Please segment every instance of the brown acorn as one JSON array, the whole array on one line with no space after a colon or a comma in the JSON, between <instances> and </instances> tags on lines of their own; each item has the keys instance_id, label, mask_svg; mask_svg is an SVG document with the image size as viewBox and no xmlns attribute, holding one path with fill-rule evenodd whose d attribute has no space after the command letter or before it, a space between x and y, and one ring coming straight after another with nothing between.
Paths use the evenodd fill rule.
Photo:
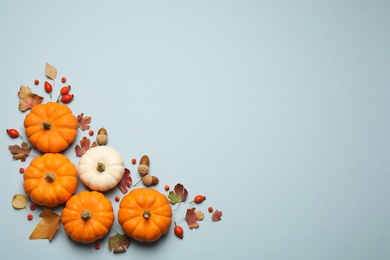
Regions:
<instances>
[{"instance_id":1,"label":"brown acorn","mask_svg":"<svg viewBox=\"0 0 390 260\"><path fill-rule=\"evenodd\" d=\"M105 128L100 128L98 131L96 138L96 140L99 145L103 145L107 144L108 139L107 132Z\"/></svg>"},{"instance_id":2,"label":"brown acorn","mask_svg":"<svg viewBox=\"0 0 390 260\"><path fill-rule=\"evenodd\" d=\"M142 178L142 180L145 186L150 186L155 185L157 184L159 180L156 176L146 175Z\"/></svg>"},{"instance_id":3,"label":"brown acorn","mask_svg":"<svg viewBox=\"0 0 390 260\"><path fill-rule=\"evenodd\" d=\"M149 157L146 155L145 155L141 157L140 164L138 168L138 170L139 174L143 177L147 175L148 174L150 161Z\"/></svg>"}]
</instances>

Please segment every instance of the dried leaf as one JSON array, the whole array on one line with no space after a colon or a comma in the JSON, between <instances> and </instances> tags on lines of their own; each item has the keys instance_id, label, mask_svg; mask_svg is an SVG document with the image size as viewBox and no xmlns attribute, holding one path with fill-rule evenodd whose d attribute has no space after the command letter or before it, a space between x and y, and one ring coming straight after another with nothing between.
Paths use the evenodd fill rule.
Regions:
<instances>
[{"instance_id":1,"label":"dried leaf","mask_svg":"<svg viewBox=\"0 0 390 260\"><path fill-rule=\"evenodd\" d=\"M121 252L125 252L131 243L131 240L129 236L122 234L117 233L116 235L109 237L108 242L109 250L115 253Z\"/></svg>"},{"instance_id":2,"label":"dried leaf","mask_svg":"<svg viewBox=\"0 0 390 260\"><path fill-rule=\"evenodd\" d=\"M16 209L21 209L26 208L28 201L28 197L24 195L20 194L15 194L13 197L12 202L12 206Z\"/></svg>"},{"instance_id":3,"label":"dried leaf","mask_svg":"<svg viewBox=\"0 0 390 260\"><path fill-rule=\"evenodd\" d=\"M12 145L8 146L9 149L13 155L13 159L17 160L20 159L22 163L23 162L27 159L26 158L29 154L32 148L28 143L24 142L22 142L21 146L16 145Z\"/></svg>"},{"instance_id":4,"label":"dried leaf","mask_svg":"<svg viewBox=\"0 0 390 260\"><path fill-rule=\"evenodd\" d=\"M128 187L129 189L132 183L132 179L130 175L130 170L126 168L124 170L124 174L121 180L118 185L118 187L123 194L127 193L128 191Z\"/></svg>"},{"instance_id":5,"label":"dried leaf","mask_svg":"<svg viewBox=\"0 0 390 260\"><path fill-rule=\"evenodd\" d=\"M89 149L97 146L97 143L95 142L91 143L93 144L91 145L90 141L91 140L84 136L80 141L80 145L76 145L75 149L76 153L77 156L80 157Z\"/></svg>"},{"instance_id":6,"label":"dried leaf","mask_svg":"<svg viewBox=\"0 0 390 260\"><path fill-rule=\"evenodd\" d=\"M29 238L31 240L48 238L50 241L53 238L60 226L60 223L61 217L50 209L44 207L44 211L39 215L42 219L37 225L31 234Z\"/></svg>"},{"instance_id":7,"label":"dried leaf","mask_svg":"<svg viewBox=\"0 0 390 260\"><path fill-rule=\"evenodd\" d=\"M212 215L212 221L217 222L221 221L222 211L216 210Z\"/></svg>"},{"instance_id":8,"label":"dried leaf","mask_svg":"<svg viewBox=\"0 0 390 260\"><path fill-rule=\"evenodd\" d=\"M180 184L176 184L174 188L174 191L170 191L168 195L168 198L171 204L181 203L182 202L186 200L188 193L188 192L183 185L179 183Z\"/></svg>"},{"instance_id":9,"label":"dried leaf","mask_svg":"<svg viewBox=\"0 0 390 260\"><path fill-rule=\"evenodd\" d=\"M47 63L46 64L45 73L47 77L53 80L56 78L57 74L57 69L53 66Z\"/></svg>"},{"instance_id":10,"label":"dried leaf","mask_svg":"<svg viewBox=\"0 0 390 260\"><path fill-rule=\"evenodd\" d=\"M188 226L191 230L193 228L197 228L199 227L199 223L197 221L203 220L204 214L200 211L195 212L195 208L190 208L192 209L187 209L186 215L185 218L186 223L187 221Z\"/></svg>"},{"instance_id":11,"label":"dried leaf","mask_svg":"<svg viewBox=\"0 0 390 260\"><path fill-rule=\"evenodd\" d=\"M90 129L91 117L89 116L85 116L84 118L84 113L81 113L81 114L77 116L78 127L82 130L84 131Z\"/></svg>"},{"instance_id":12,"label":"dried leaf","mask_svg":"<svg viewBox=\"0 0 390 260\"><path fill-rule=\"evenodd\" d=\"M41 103L44 98L38 95L31 92L31 88L27 86L21 86L19 91L18 94L19 99L20 97L19 106L19 110L21 110L23 112L31 108L36 105Z\"/></svg>"}]
</instances>

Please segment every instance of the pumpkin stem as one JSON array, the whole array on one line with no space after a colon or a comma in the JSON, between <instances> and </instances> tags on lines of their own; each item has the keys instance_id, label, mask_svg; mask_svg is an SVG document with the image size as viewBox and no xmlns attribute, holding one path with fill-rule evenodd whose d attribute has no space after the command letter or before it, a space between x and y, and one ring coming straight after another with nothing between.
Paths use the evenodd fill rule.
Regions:
<instances>
[{"instance_id":1,"label":"pumpkin stem","mask_svg":"<svg viewBox=\"0 0 390 260\"><path fill-rule=\"evenodd\" d=\"M41 122L41 124L45 130L50 130L51 128L51 124L48 122Z\"/></svg>"},{"instance_id":2,"label":"pumpkin stem","mask_svg":"<svg viewBox=\"0 0 390 260\"><path fill-rule=\"evenodd\" d=\"M53 183L55 180L55 174L51 173L47 173L44 178L44 180L48 183Z\"/></svg>"},{"instance_id":3,"label":"pumpkin stem","mask_svg":"<svg viewBox=\"0 0 390 260\"><path fill-rule=\"evenodd\" d=\"M143 214L143 216L145 219L149 219L151 215L151 212L149 210L145 210Z\"/></svg>"},{"instance_id":4,"label":"pumpkin stem","mask_svg":"<svg viewBox=\"0 0 390 260\"><path fill-rule=\"evenodd\" d=\"M97 171L101 172L105 171L105 167L104 163L98 162L97 165L97 169L96 167Z\"/></svg>"},{"instance_id":5,"label":"pumpkin stem","mask_svg":"<svg viewBox=\"0 0 390 260\"><path fill-rule=\"evenodd\" d=\"M89 210L83 210L80 215L81 219L85 221L87 221L92 218L92 212Z\"/></svg>"}]
</instances>

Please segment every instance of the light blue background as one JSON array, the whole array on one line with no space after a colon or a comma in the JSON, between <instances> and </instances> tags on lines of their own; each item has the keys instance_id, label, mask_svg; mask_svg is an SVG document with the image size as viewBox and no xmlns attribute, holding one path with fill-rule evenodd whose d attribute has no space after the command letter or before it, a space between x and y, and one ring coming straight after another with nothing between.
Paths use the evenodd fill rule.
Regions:
<instances>
[{"instance_id":1,"label":"light blue background","mask_svg":"<svg viewBox=\"0 0 390 260\"><path fill-rule=\"evenodd\" d=\"M173 259L388 259L390 252L390 101L390 2L385 0L288 1L22 1L0 0L0 60L2 131L0 155L2 168L0 176L1 204L1 254L4 259ZM45 61L58 68L58 77L66 76L76 98L69 105L74 112L92 116L91 126L95 131L103 126L109 131L109 144L122 154L134 180L138 180L137 167L130 164L131 158L148 154L151 159L151 171L161 179L157 189L163 191L164 184L184 183L191 196L201 193L207 195L206 202L198 207L206 214L198 230L185 229L185 239L179 240L171 232L156 244L148 246L133 243L126 254L111 255L107 248L107 238L101 241L102 249L97 251L91 246L78 245L71 241L61 228L51 242L47 240L29 241L28 236L40 219L36 210L33 222L25 220L29 210L14 210L11 206L12 194L23 193L22 175L17 172L20 166L27 167L31 157L24 163L12 159L7 147L20 141L11 140L5 133L6 128L16 128L22 132L25 113L19 112L17 93L21 85L27 85L50 101L42 86L33 86L33 79L45 80L44 71ZM223 212L222 222L212 223L206 209L209 204ZM66 153L74 163L78 162L73 148L87 132L80 132L76 141ZM175 213L174 219L181 219L189 206L189 199ZM111 199L121 192L114 190L105 194ZM57 79L54 94L62 84ZM121 231L116 220L114 229Z\"/></svg>"}]
</instances>

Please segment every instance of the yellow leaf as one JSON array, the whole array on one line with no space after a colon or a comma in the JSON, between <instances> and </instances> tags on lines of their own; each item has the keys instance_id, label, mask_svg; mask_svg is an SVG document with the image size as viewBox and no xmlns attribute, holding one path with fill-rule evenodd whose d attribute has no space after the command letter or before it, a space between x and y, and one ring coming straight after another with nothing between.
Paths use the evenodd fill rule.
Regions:
<instances>
[{"instance_id":1,"label":"yellow leaf","mask_svg":"<svg viewBox=\"0 0 390 260\"><path fill-rule=\"evenodd\" d=\"M31 234L29 238L31 240L48 238L50 241L53 238L60 226L60 223L61 217L50 209L44 207L44 211L39 215L42 219L37 225Z\"/></svg>"},{"instance_id":2,"label":"yellow leaf","mask_svg":"<svg viewBox=\"0 0 390 260\"><path fill-rule=\"evenodd\" d=\"M31 92L31 88L27 86L21 86L19 92L18 91L18 96L20 99L19 105L19 109L24 112L25 111L31 108L36 105L41 103L43 99L44 98L40 96Z\"/></svg>"},{"instance_id":3,"label":"yellow leaf","mask_svg":"<svg viewBox=\"0 0 390 260\"><path fill-rule=\"evenodd\" d=\"M20 194L15 194L13 197L12 202L12 206L17 209L21 209L26 208L28 201L28 197L24 195Z\"/></svg>"},{"instance_id":4,"label":"yellow leaf","mask_svg":"<svg viewBox=\"0 0 390 260\"><path fill-rule=\"evenodd\" d=\"M57 74L57 69L53 66L47 63L46 62L46 66L45 73L47 77L53 80L56 78Z\"/></svg>"}]
</instances>

